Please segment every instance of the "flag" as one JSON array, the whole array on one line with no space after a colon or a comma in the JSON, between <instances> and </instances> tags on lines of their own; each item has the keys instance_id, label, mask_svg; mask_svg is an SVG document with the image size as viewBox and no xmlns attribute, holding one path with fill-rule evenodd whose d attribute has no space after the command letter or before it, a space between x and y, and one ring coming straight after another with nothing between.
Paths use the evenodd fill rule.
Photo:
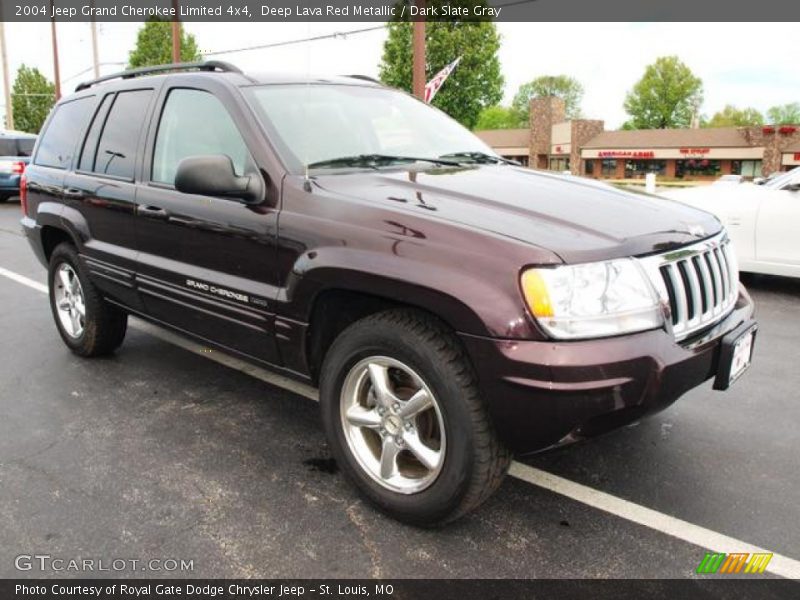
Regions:
<instances>
[{"instance_id":1,"label":"flag","mask_svg":"<svg viewBox=\"0 0 800 600\"><path fill-rule=\"evenodd\" d=\"M430 103L433 99L448 77L453 71L461 60L461 57L458 58L438 72L425 86L424 99L426 103Z\"/></svg>"}]
</instances>

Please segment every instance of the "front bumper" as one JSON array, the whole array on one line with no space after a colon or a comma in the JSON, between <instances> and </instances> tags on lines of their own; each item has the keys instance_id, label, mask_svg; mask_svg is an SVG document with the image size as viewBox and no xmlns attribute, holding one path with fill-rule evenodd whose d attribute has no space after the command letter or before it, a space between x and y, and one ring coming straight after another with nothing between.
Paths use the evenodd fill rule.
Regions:
<instances>
[{"instance_id":1,"label":"front bumper","mask_svg":"<svg viewBox=\"0 0 800 600\"><path fill-rule=\"evenodd\" d=\"M483 397L487 399L495 426L506 445L517 454L526 454L551 446L594 436L627 424L667 407L687 391L714 377L717 373L723 337L753 319L754 305L749 295L742 286L734 309L725 319L691 339L678 343L666 330L655 330L619 337L571 342L503 340L461 334L462 339L476 368Z\"/></svg>"}]
</instances>

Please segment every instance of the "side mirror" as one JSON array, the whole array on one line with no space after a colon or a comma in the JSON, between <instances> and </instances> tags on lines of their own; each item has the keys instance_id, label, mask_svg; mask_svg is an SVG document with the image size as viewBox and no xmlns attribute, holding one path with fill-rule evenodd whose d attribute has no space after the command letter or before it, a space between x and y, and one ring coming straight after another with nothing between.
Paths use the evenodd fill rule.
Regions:
<instances>
[{"instance_id":1,"label":"side mirror","mask_svg":"<svg viewBox=\"0 0 800 600\"><path fill-rule=\"evenodd\" d=\"M175 179L175 188L179 191L184 193L211 196L235 198L247 203L257 204L263 200L263 184L259 176L254 174L242 176L237 176L231 159L224 155L206 155L202 156L187 157L179 162Z\"/></svg>"},{"instance_id":2,"label":"side mirror","mask_svg":"<svg viewBox=\"0 0 800 600\"><path fill-rule=\"evenodd\" d=\"M785 191L795 192L800 191L800 182L795 182L797 183L792 183L787 185L782 188Z\"/></svg>"}]
</instances>

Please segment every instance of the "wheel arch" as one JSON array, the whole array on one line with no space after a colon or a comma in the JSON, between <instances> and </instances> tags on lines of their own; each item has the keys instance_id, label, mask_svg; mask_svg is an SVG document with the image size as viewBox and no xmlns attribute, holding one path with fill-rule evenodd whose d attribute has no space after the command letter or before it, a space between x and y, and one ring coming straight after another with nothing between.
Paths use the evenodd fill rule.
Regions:
<instances>
[{"instance_id":1,"label":"wheel arch","mask_svg":"<svg viewBox=\"0 0 800 600\"><path fill-rule=\"evenodd\" d=\"M59 244L66 242L78 247L73 235L63 227L48 224L41 227L41 236L42 248L46 261L49 262L53 251Z\"/></svg>"},{"instance_id":2,"label":"wheel arch","mask_svg":"<svg viewBox=\"0 0 800 600\"><path fill-rule=\"evenodd\" d=\"M477 315L459 300L448 296L436 290L422 290L418 288L411 293L402 289L406 284L393 283L394 293L379 285L373 285L366 288L343 285L332 285L319 288L310 301L304 348L304 357L313 381L318 383L321 366L329 349L335 340L349 325L370 315L389 310L403 308L416 310L435 319L451 332L485 330L485 326Z\"/></svg>"}]
</instances>

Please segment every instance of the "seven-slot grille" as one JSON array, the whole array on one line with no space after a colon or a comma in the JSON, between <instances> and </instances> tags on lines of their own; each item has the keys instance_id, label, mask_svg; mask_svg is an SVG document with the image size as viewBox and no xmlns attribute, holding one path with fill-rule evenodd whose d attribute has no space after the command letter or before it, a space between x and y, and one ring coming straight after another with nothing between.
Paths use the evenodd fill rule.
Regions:
<instances>
[{"instance_id":1,"label":"seven-slot grille","mask_svg":"<svg viewBox=\"0 0 800 600\"><path fill-rule=\"evenodd\" d=\"M733 249L727 237L724 233L701 243L656 257L646 258L643 262L649 263L651 276L664 302L669 302L673 334L678 341L719 321L730 312L738 297L738 269Z\"/></svg>"}]
</instances>

